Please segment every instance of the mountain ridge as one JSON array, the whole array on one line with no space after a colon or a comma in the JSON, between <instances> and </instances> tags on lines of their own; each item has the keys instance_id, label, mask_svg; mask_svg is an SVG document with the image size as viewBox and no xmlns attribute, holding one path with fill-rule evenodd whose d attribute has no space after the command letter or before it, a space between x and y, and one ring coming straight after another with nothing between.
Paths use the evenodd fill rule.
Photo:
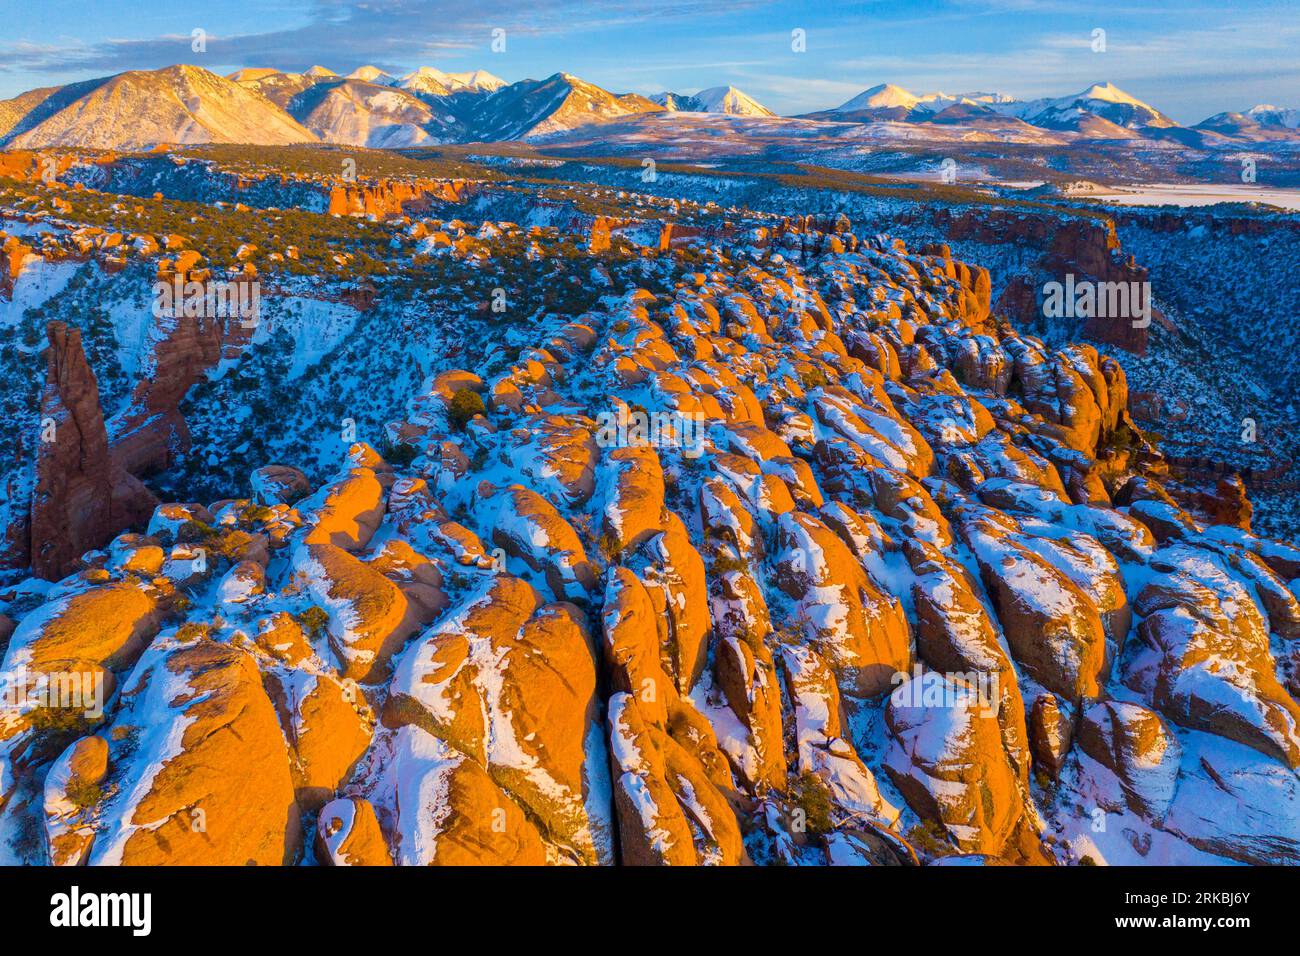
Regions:
<instances>
[{"instance_id":1,"label":"mountain ridge","mask_svg":"<svg viewBox=\"0 0 1300 956\"><path fill-rule=\"evenodd\" d=\"M425 65L399 77L367 64L344 75L319 65L300 74L253 66L221 76L195 65L177 65L156 70L131 71L61 86L34 89L0 102L0 149L75 146L104 149L243 142L268 146L292 142L323 142L375 147L401 147L432 143L516 140L556 134L594 123L657 113L708 113L750 118L987 127L1026 137L1030 128L1049 134L1118 141L1168 141L1198 147L1300 139L1300 110L1258 104L1241 113L1223 112L1187 127L1107 80L1066 96L1021 100L998 92L916 93L890 82L870 87L834 108L782 118L734 85L722 84L689 95L666 91L649 97L634 93L616 93L567 72L510 83L484 70L451 73Z\"/></svg>"},{"instance_id":2,"label":"mountain ridge","mask_svg":"<svg viewBox=\"0 0 1300 956\"><path fill-rule=\"evenodd\" d=\"M742 91L731 85L722 85L704 89L689 95L679 94L666 91L649 98L670 111L718 113L731 115L765 117L776 116L773 112Z\"/></svg>"}]
</instances>

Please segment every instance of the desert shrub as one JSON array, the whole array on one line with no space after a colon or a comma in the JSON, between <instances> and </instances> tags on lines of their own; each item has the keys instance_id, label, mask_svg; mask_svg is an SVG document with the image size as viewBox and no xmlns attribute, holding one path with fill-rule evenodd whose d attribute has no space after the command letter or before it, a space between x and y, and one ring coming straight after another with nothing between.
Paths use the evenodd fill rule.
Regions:
<instances>
[{"instance_id":1,"label":"desert shrub","mask_svg":"<svg viewBox=\"0 0 1300 956\"><path fill-rule=\"evenodd\" d=\"M177 542L184 543L194 543L206 541L218 533L214 528L204 522L196 520L187 520L178 529L176 535Z\"/></svg>"},{"instance_id":2,"label":"desert shrub","mask_svg":"<svg viewBox=\"0 0 1300 956\"><path fill-rule=\"evenodd\" d=\"M216 532L210 546L215 554L232 562L237 562L244 559L250 546L255 539L249 532L236 529L220 532Z\"/></svg>"},{"instance_id":3,"label":"desert shrub","mask_svg":"<svg viewBox=\"0 0 1300 956\"><path fill-rule=\"evenodd\" d=\"M744 560L736 556L730 550L718 549L713 556L713 571L715 575L720 576L729 572L746 571L748 567Z\"/></svg>"},{"instance_id":4,"label":"desert shrub","mask_svg":"<svg viewBox=\"0 0 1300 956\"><path fill-rule=\"evenodd\" d=\"M37 813L19 813L12 815L15 817L14 832L8 843L18 858L35 861L43 851L44 841L44 831L39 821L41 814Z\"/></svg>"},{"instance_id":5,"label":"desert shrub","mask_svg":"<svg viewBox=\"0 0 1300 956\"><path fill-rule=\"evenodd\" d=\"M805 390L810 390L817 387L825 386L829 384L829 380L824 370L818 367L812 367L799 373L800 382Z\"/></svg>"},{"instance_id":6,"label":"desert shrub","mask_svg":"<svg viewBox=\"0 0 1300 956\"><path fill-rule=\"evenodd\" d=\"M51 759L64 751L71 743L92 731L94 723L81 709L68 707L38 707L29 713L28 717L35 735L33 750L41 759Z\"/></svg>"},{"instance_id":7,"label":"desert shrub","mask_svg":"<svg viewBox=\"0 0 1300 956\"><path fill-rule=\"evenodd\" d=\"M390 464L400 467L409 466L419 454L419 450L415 446L402 442L394 444L384 443L379 450L381 457Z\"/></svg>"},{"instance_id":8,"label":"desert shrub","mask_svg":"<svg viewBox=\"0 0 1300 956\"><path fill-rule=\"evenodd\" d=\"M55 734L69 734L81 737L90 727L90 722L80 709L66 707L39 707L28 714L32 727L39 732Z\"/></svg>"},{"instance_id":9,"label":"desert shrub","mask_svg":"<svg viewBox=\"0 0 1300 956\"><path fill-rule=\"evenodd\" d=\"M789 796L794 807L802 810L807 833L814 835L823 835L833 830L832 807L829 790L816 774L805 771L798 776L790 787Z\"/></svg>"},{"instance_id":10,"label":"desert shrub","mask_svg":"<svg viewBox=\"0 0 1300 956\"><path fill-rule=\"evenodd\" d=\"M97 784L82 780L75 777L68 785L65 792L68 800L75 806L81 809L85 809L95 805L102 799L103 789Z\"/></svg>"},{"instance_id":11,"label":"desert shrub","mask_svg":"<svg viewBox=\"0 0 1300 956\"><path fill-rule=\"evenodd\" d=\"M597 547L601 555L606 558L611 560L617 557L620 552L620 548L614 535L607 531L603 531L597 538Z\"/></svg>"},{"instance_id":12,"label":"desert shrub","mask_svg":"<svg viewBox=\"0 0 1300 956\"><path fill-rule=\"evenodd\" d=\"M209 625L201 623L188 622L179 626L176 635L177 640L187 643L207 637L211 630Z\"/></svg>"},{"instance_id":13,"label":"desert shrub","mask_svg":"<svg viewBox=\"0 0 1300 956\"><path fill-rule=\"evenodd\" d=\"M323 608L314 605L297 614L295 618L312 640L316 640L323 632L329 621L329 615Z\"/></svg>"},{"instance_id":14,"label":"desert shrub","mask_svg":"<svg viewBox=\"0 0 1300 956\"><path fill-rule=\"evenodd\" d=\"M251 504L242 511L240 517L243 522L254 524L260 524L272 521L275 517L275 513L271 508L258 504Z\"/></svg>"},{"instance_id":15,"label":"desert shrub","mask_svg":"<svg viewBox=\"0 0 1300 956\"><path fill-rule=\"evenodd\" d=\"M464 430L468 423L477 415L486 414L486 408L480 394L469 389L462 389L454 394L449 407L449 418L454 427L460 430Z\"/></svg>"},{"instance_id":16,"label":"desert shrub","mask_svg":"<svg viewBox=\"0 0 1300 956\"><path fill-rule=\"evenodd\" d=\"M906 840L923 856L932 858L950 855L955 852L947 833L943 826L934 820L925 819L907 831Z\"/></svg>"}]
</instances>

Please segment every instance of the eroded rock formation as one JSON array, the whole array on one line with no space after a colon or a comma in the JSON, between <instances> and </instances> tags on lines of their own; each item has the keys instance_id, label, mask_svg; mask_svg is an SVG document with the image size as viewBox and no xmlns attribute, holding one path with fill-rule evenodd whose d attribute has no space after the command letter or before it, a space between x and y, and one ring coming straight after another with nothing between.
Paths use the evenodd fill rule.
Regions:
<instances>
[{"instance_id":1,"label":"eroded rock formation","mask_svg":"<svg viewBox=\"0 0 1300 956\"><path fill-rule=\"evenodd\" d=\"M57 321L47 327L49 347L46 354L47 374L40 407L40 434L36 449L35 481L29 526L31 567L38 576L56 579L66 574L83 552L98 547L123 528L146 520L156 501L110 451L95 377L84 356L79 330Z\"/></svg>"}]
</instances>

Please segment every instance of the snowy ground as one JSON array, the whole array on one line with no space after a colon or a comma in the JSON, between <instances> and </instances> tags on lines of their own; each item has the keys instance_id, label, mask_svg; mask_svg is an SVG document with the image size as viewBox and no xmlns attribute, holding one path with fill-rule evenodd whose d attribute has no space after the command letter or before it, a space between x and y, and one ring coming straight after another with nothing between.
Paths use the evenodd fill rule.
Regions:
<instances>
[{"instance_id":1,"label":"snowy ground","mask_svg":"<svg viewBox=\"0 0 1300 956\"><path fill-rule=\"evenodd\" d=\"M1196 207L1227 203L1260 203L1290 210L1300 210L1300 190L1271 188L1257 184L1167 184L1153 183L1107 192L1093 193L1089 198L1103 203L1128 206L1163 206Z\"/></svg>"}]
</instances>

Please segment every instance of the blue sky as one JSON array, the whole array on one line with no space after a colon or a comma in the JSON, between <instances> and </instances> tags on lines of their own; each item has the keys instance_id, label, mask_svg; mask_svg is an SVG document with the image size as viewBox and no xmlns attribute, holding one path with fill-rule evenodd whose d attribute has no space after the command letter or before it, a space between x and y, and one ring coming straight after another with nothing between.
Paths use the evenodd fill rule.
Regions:
<instances>
[{"instance_id":1,"label":"blue sky","mask_svg":"<svg viewBox=\"0 0 1300 956\"><path fill-rule=\"evenodd\" d=\"M994 90L1025 98L1074 92L1106 79L1188 124L1221 110L1243 109L1260 102L1300 108L1300 4L1293 0L1074 2L1067 0L926 0L872 3L793 0L528 0L59 0L0 0L0 95L133 69L191 62L222 73L250 65L301 71L317 62L343 73L367 62L396 73L427 64L451 71L483 68L510 81L568 71L618 92L694 91L709 86L733 83L780 114L830 107L879 82L893 82L918 92ZM191 51L191 32L200 27L209 35L205 54ZM505 29L505 52L490 50L493 29ZM792 52L790 32L805 31L806 52ZM1106 30L1106 52L1091 50L1095 29Z\"/></svg>"}]
</instances>

